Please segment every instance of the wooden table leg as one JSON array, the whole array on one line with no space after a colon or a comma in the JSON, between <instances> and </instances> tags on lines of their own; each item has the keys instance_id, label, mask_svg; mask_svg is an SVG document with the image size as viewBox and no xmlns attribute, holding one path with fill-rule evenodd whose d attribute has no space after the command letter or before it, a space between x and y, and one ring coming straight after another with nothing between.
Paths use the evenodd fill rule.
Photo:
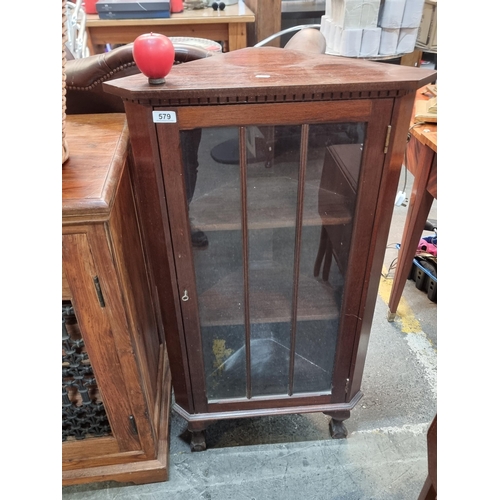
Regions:
<instances>
[{"instance_id":1,"label":"wooden table leg","mask_svg":"<svg viewBox=\"0 0 500 500\"><path fill-rule=\"evenodd\" d=\"M89 49L89 55L94 55L97 53L96 48L93 42L91 30L90 32L89 28L86 28L87 38L87 45Z\"/></svg>"},{"instance_id":2,"label":"wooden table leg","mask_svg":"<svg viewBox=\"0 0 500 500\"><path fill-rule=\"evenodd\" d=\"M411 53L405 54L401 57L401 61L400 64L406 66L416 67L420 67L420 63L422 56L422 51L421 51L417 49Z\"/></svg>"},{"instance_id":3,"label":"wooden table leg","mask_svg":"<svg viewBox=\"0 0 500 500\"><path fill-rule=\"evenodd\" d=\"M247 47L247 40L246 23L228 23L228 47L230 51L241 49Z\"/></svg>"},{"instance_id":4,"label":"wooden table leg","mask_svg":"<svg viewBox=\"0 0 500 500\"><path fill-rule=\"evenodd\" d=\"M408 212L405 224L394 278L388 305L389 309L388 314L388 320L393 321L396 315L397 308L408 276L411 268L413 259L434 198L427 188L430 174L435 156L435 153L429 147L422 147L419 156L409 206Z\"/></svg>"}]
</instances>

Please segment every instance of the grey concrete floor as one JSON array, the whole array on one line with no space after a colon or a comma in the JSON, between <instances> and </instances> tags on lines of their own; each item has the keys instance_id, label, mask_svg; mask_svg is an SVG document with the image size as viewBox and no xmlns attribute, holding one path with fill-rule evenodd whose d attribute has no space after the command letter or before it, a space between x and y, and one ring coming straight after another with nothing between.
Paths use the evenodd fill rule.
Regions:
<instances>
[{"instance_id":1,"label":"grey concrete floor","mask_svg":"<svg viewBox=\"0 0 500 500\"><path fill-rule=\"evenodd\" d=\"M111 482L65 487L62 493L63 500L98 499L149 500L169 498L174 500L285 499L352 500L356 499L403 500L417 499L427 474L426 433L437 407L437 304L433 303L408 280L398 315L392 324L386 318L391 272L387 280L382 278L376 306L362 386L364 395L345 423L349 433L345 440L331 440L328 429L328 417L322 414L306 414L221 421L210 426L206 434L208 448L205 452L191 453L186 435L186 423L176 414L172 412L169 480L162 483L138 485ZM384 265L386 272L397 253L392 244L400 241L408 207L395 207ZM409 173L405 191L410 196L412 177ZM431 209L430 218L437 219L437 202ZM405 184L402 173L400 188Z\"/></svg>"}]
</instances>

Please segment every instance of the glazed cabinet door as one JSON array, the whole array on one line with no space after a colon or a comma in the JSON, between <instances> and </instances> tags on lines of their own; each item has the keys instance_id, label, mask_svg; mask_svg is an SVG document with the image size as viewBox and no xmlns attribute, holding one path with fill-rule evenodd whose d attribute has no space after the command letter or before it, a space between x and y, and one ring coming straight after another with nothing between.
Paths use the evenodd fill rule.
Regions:
<instances>
[{"instance_id":1,"label":"glazed cabinet door","mask_svg":"<svg viewBox=\"0 0 500 500\"><path fill-rule=\"evenodd\" d=\"M370 263L370 244L385 156L384 147L392 106L392 99L371 100L310 103L218 106L215 113L211 107L161 109L157 112L176 112L176 123L156 123L177 277L191 379L195 381L194 402L197 413L255 407L270 399L275 407L312 403L323 404L345 402L354 342L361 326L364 295Z\"/></svg>"}]
</instances>

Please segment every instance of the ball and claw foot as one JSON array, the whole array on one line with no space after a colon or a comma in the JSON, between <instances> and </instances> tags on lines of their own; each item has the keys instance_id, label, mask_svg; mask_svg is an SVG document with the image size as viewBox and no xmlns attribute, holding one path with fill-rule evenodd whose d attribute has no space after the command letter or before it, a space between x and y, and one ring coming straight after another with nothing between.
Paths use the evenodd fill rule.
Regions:
<instances>
[{"instance_id":1,"label":"ball and claw foot","mask_svg":"<svg viewBox=\"0 0 500 500\"><path fill-rule=\"evenodd\" d=\"M336 420L332 417L329 424L330 433L332 438L335 439L343 439L347 437L348 432L342 420Z\"/></svg>"},{"instance_id":2,"label":"ball and claw foot","mask_svg":"<svg viewBox=\"0 0 500 500\"><path fill-rule=\"evenodd\" d=\"M206 450L206 446L205 435L204 431L191 431L191 440L190 445L192 453L193 452L205 451Z\"/></svg>"}]
</instances>

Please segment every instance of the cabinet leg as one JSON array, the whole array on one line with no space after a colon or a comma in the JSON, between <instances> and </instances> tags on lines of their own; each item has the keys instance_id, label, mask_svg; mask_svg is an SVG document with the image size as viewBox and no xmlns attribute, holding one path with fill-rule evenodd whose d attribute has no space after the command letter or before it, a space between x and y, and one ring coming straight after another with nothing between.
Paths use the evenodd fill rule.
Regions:
<instances>
[{"instance_id":1,"label":"cabinet leg","mask_svg":"<svg viewBox=\"0 0 500 500\"><path fill-rule=\"evenodd\" d=\"M208 422L197 422L195 423L188 423L188 429L191 435L190 446L192 452L206 451L205 430Z\"/></svg>"},{"instance_id":2,"label":"cabinet leg","mask_svg":"<svg viewBox=\"0 0 500 500\"><path fill-rule=\"evenodd\" d=\"M348 432L343 422L350 417L350 411L344 410L346 411L330 412L326 412L324 413L332 417L329 424L330 434L333 439L342 439L347 437Z\"/></svg>"},{"instance_id":3,"label":"cabinet leg","mask_svg":"<svg viewBox=\"0 0 500 500\"><path fill-rule=\"evenodd\" d=\"M200 430L202 431L190 431L191 433L191 439L190 443L191 451L194 452L205 451L206 449L205 430Z\"/></svg>"}]
</instances>

